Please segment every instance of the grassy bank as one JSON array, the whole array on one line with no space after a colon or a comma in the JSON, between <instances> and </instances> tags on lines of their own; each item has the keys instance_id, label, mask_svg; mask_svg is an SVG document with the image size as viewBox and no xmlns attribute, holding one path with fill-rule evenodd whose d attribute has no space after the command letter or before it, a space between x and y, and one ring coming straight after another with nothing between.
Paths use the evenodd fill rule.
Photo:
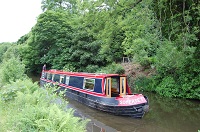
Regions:
<instances>
[{"instance_id":1,"label":"grassy bank","mask_svg":"<svg viewBox=\"0 0 200 132\"><path fill-rule=\"evenodd\" d=\"M40 131L51 132L82 132L86 131L86 123L89 121L73 116L73 109L65 109L67 101L61 101L57 102L58 96L53 94L53 89L49 87L45 89L40 88L37 83L33 83L25 74L26 68L21 59L19 53L19 46L15 45L11 45L10 47L7 47L7 50L3 50L5 45L1 45L0 50L0 95L0 132L36 132Z\"/></svg>"},{"instance_id":2,"label":"grassy bank","mask_svg":"<svg viewBox=\"0 0 200 132\"><path fill-rule=\"evenodd\" d=\"M32 131L30 132L39 131L62 132L62 131L69 132L82 132L86 131L86 126L87 120L83 120L80 118L73 116L73 110L69 109L65 110L64 108L67 102L62 100L62 103L56 103L57 95L52 94L52 90L45 90L40 88L36 83L32 83L32 81L28 79L25 80L18 80L2 87L0 91L1 92L0 97L1 95L0 108L0 131L3 132L12 131L19 132Z\"/></svg>"}]
</instances>

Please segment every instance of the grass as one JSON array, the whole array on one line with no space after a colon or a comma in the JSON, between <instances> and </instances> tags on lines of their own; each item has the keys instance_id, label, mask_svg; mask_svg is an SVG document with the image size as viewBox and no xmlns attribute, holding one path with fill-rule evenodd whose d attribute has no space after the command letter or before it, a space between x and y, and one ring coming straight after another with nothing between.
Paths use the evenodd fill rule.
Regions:
<instances>
[{"instance_id":1,"label":"grass","mask_svg":"<svg viewBox=\"0 0 200 132\"><path fill-rule=\"evenodd\" d=\"M7 130L4 130L4 127L7 121L6 119L7 119L6 115L7 115L6 111L3 111L2 106L1 104L0 113L0 131L3 132Z\"/></svg>"}]
</instances>

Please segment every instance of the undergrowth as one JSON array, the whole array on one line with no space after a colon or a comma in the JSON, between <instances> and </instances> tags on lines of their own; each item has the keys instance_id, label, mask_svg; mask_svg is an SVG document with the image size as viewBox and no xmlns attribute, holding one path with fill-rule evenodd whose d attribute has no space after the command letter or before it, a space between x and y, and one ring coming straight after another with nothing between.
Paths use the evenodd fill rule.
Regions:
<instances>
[{"instance_id":1,"label":"undergrowth","mask_svg":"<svg viewBox=\"0 0 200 132\"><path fill-rule=\"evenodd\" d=\"M102 67L99 71L98 69L97 73L101 73L114 74L124 74L125 73L125 69L119 64L113 63L105 67Z\"/></svg>"},{"instance_id":2,"label":"undergrowth","mask_svg":"<svg viewBox=\"0 0 200 132\"><path fill-rule=\"evenodd\" d=\"M32 83L31 80L18 80L9 84L5 85L1 90L0 98L1 96L0 104L1 108L0 109L0 115L1 119L0 124L0 131L3 132L11 131L18 132L32 132L37 131L60 132L81 132L86 131L86 125L89 120L84 120L78 117L75 117L73 114L74 111L71 109L65 109L66 103L67 102L59 98L59 104L58 101L58 96L53 93L52 89L48 88L44 89L38 87L36 83Z\"/></svg>"}]
</instances>

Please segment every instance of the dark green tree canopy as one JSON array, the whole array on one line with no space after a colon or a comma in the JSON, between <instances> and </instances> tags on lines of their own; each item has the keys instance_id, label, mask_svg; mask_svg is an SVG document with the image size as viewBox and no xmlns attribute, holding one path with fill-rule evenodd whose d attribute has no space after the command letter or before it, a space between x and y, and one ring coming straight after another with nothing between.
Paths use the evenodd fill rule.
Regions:
<instances>
[{"instance_id":1,"label":"dark green tree canopy","mask_svg":"<svg viewBox=\"0 0 200 132\"><path fill-rule=\"evenodd\" d=\"M200 49L199 41L200 37L200 4L199 0L110 0L97 0L93 1L89 0L42 0L42 6L43 12L38 18L37 23L28 34L20 38L17 43L21 46L21 52L22 60L31 71L39 71L45 62L49 68L63 69L67 69L71 71L85 71L94 72L114 62L120 62L124 56L130 57L135 63L139 63L146 68L154 68L157 74L149 79L149 85L144 87L165 96L191 98L200 99Z\"/></svg>"}]
</instances>

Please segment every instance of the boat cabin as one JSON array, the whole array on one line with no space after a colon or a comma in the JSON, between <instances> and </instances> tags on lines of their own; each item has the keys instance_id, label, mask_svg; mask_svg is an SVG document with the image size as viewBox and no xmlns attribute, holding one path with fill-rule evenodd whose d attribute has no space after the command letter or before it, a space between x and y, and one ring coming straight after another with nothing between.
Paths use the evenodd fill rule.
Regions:
<instances>
[{"instance_id":1,"label":"boat cabin","mask_svg":"<svg viewBox=\"0 0 200 132\"><path fill-rule=\"evenodd\" d=\"M109 97L122 97L127 94L131 94L131 91L129 87L128 88L127 80L125 75L111 74L103 74L87 73L67 72L60 71L56 70L49 70L47 71L43 71L42 74L42 78L49 82L60 85L65 86L69 88L73 88L74 90L88 93L93 94Z\"/></svg>"}]
</instances>

